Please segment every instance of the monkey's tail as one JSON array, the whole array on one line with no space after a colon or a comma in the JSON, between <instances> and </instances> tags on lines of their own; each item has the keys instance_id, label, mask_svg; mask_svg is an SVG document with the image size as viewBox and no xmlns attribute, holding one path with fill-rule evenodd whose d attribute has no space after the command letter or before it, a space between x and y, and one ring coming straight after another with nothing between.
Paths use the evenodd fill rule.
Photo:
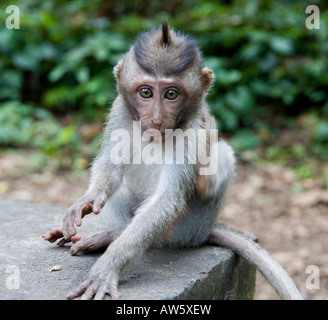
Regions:
<instances>
[{"instance_id":1,"label":"monkey's tail","mask_svg":"<svg viewBox=\"0 0 328 320\"><path fill-rule=\"evenodd\" d=\"M288 274L276 260L263 248L257 243L248 238L242 234L220 225L213 229L209 237L209 243L214 244L228 248L232 250L253 264L254 264L267 280L274 288L281 298L287 300L303 300L302 296L296 287L293 281Z\"/></svg>"}]
</instances>

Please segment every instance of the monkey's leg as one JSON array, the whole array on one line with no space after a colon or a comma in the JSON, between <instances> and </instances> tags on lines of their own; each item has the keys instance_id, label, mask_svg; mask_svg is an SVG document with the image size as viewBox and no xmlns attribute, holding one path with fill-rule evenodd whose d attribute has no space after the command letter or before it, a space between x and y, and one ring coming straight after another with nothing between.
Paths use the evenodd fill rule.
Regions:
<instances>
[{"instance_id":1,"label":"monkey's leg","mask_svg":"<svg viewBox=\"0 0 328 320\"><path fill-rule=\"evenodd\" d=\"M73 244L71 248L70 247L70 252L72 255L76 255L77 253L81 251L85 251L89 252L99 250L99 249L108 247L120 234L120 232L116 231L106 231L101 233L93 235L93 236L82 239Z\"/></svg>"},{"instance_id":2,"label":"monkey's leg","mask_svg":"<svg viewBox=\"0 0 328 320\"><path fill-rule=\"evenodd\" d=\"M216 213L219 209L220 203L214 200L206 202L202 202L198 197L195 200L189 203L185 212L179 215L178 219L165 229L161 237L161 241L159 244L155 243L155 247L160 245L172 247L196 247L202 245L207 239L216 221Z\"/></svg>"},{"instance_id":3,"label":"monkey's leg","mask_svg":"<svg viewBox=\"0 0 328 320\"><path fill-rule=\"evenodd\" d=\"M278 293L282 299L291 300L301 300L303 299L300 293L296 287L293 281L288 274L276 260L263 248L257 243L256 243L242 234L222 226L215 226L213 230L212 230L208 239L208 243L229 248L256 266L259 270Z\"/></svg>"},{"instance_id":4,"label":"monkey's leg","mask_svg":"<svg viewBox=\"0 0 328 320\"><path fill-rule=\"evenodd\" d=\"M219 140L211 146L211 163L217 163L217 172L211 175L198 175L197 188L197 193L192 201L189 202L185 211L171 226L165 230L162 236L163 244L171 246L197 246L203 244L207 239L216 222L218 214L223 205L230 180L234 172L234 164L235 160L232 148L223 140Z\"/></svg>"}]
</instances>

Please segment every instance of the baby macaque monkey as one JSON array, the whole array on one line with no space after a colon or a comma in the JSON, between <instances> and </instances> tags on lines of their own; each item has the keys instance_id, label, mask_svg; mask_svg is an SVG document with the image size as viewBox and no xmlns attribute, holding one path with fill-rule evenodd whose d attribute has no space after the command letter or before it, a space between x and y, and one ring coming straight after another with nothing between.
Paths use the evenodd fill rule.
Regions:
<instances>
[{"instance_id":1,"label":"baby macaque monkey","mask_svg":"<svg viewBox=\"0 0 328 320\"><path fill-rule=\"evenodd\" d=\"M141 35L114 69L118 92L109 114L100 153L93 163L89 187L85 194L69 208L64 216L62 230L50 230L44 239L53 242L59 239L58 245L73 242L69 252L74 255L81 251L88 251L107 248L91 269L85 280L68 294L68 298L72 299L80 296L84 299L103 299L107 293L113 300L118 298L118 282L121 271L134 259L141 256L149 247L193 247L209 244L230 248L257 266L283 299L303 299L286 271L258 244L239 233L216 224L218 214L223 205L229 183L234 173L235 157L232 149L224 140L218 140L215 122L211 116L205 98L214 78L212 71L205 67L200 50L193 39L170 28L166 22L159 27ZM89 213L100 214L107 230L84 240L78 233L75 228L81 226L83 217ZM205 133L203 137L197 133Z\"/></svg>"}]
</instances>

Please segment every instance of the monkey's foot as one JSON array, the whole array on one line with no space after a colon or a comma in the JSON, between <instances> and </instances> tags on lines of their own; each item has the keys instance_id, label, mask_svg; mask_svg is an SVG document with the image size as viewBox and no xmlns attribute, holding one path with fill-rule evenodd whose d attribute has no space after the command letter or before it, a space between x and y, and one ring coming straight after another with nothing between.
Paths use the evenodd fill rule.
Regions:
<instances>
[{"instance_id":1,"label":"monkey's foot","mask_svg":"<svg viewBox=\"0 0 328 320\"><path fill-rule=\"evenodd\" d=\"M104 299L107 293L113 300L117 300L119 296L117 288L118 284L119 275L113 266L108 263L108 259L104 258L104 254L95 264L91 269L86 278L79 286L74 289L70 291L67 297L69 299L73 299L80 296L82 300L100 300Z\"/></svg>"},{"instance_id":2,"label":"monkey's foot","mask_svg":"<svg viewBox=\"0 0 328 320\"><path fill-rule=\"evenodd\" d=\"M65 239L63 233L63 231L58 229L51 229L46 235L42 236L44 240L48 241L51 243L55 242L56 240L61 239L57 244L58 246L62 246L66 243L72 242L74 243L80 240L81 240L82 236L80 234L76 234L69 239Z\"/></svg>"},{"instance_id":3,"label":"monkey's foot","mask_svg":"<svg viewBox=\"0 0 328 320\"><path fill-rule=\"evenodd\" d=\"M112 232L106 231L108 232L103 232L81 240L72 245L70 252L72 255L76 255L77 253L81 251L85 251L89 252L98 250L102 248L105 248L109 246L111 242L113 242L119 234L118 232Z\"/></svg>"}]
</instances>

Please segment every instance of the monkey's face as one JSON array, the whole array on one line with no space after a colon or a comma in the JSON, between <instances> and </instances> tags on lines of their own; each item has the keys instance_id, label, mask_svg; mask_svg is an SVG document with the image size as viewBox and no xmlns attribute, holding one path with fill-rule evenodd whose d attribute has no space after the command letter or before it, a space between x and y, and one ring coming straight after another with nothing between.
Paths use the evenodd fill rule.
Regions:
<instances>
[{"instance_id":1,"label":"monkey's face","mask_svg":"<svg viewBox=\"0 0 328 320\"><path fill-rule=\"evenodd\" d=\"M201 106L214 77L212 71L205 67L199 48L194 40L170 29L166 23L161 27L140 36L123 58L114 69L114 74L117 80L119 92L124 100L124 105L127 109L129 118L140 120L142 129L155 139L159 137L165 140L165 130L179 128L184 129L192 117L196 117Z\"/></svg>"},{"instance_id":2,"label":"monkey's face","mask_svg":"<svg viewBox=\"0 0 328 320\"><path fill-rule=\"evenodd\" d=\"M129 88L129 95L134 107L141 122L142 130L145 130L155 138L161 136L163 141L165 137L165 129L172 129L176 128L179 121L179 116L188 99L188 94L182 81L176 77L175 78L163 77L159 77L143 74L136 78L131 84Z\"/></svg>"}]
</instances>

